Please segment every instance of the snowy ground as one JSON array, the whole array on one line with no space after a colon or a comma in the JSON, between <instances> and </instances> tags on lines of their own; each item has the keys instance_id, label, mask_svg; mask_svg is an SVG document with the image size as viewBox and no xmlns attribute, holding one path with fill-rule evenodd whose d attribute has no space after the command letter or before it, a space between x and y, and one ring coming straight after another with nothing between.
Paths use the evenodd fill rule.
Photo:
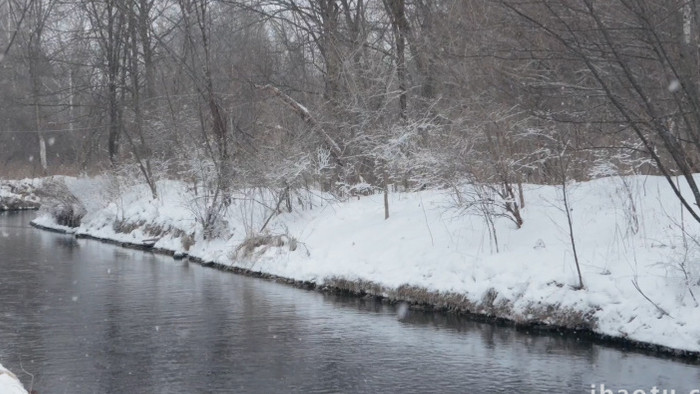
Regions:
<instances>
[{"instance_id":1,"label":"snowy ground","mask_svg":"<svg viewBox=\"0 0 700 394\"><path fill-rule=\"evenodd\" d=\"M524 226L518 230L510 220L498 217L495 224L498 250L481 214L454 209L450 191L431 190L389 195L391 217L385 221L381 194L337 202L318 192L292 196L294 211L274 216L263 233L272 236L263 242L248 242L249 249L238 247L261 228L270 211L252 200L275 206L275 199L264 193L234 196L217 239L204 240L196 218L202 211L191 187L178 181L159 182L160 199L152 200L146 187L138 185L128 187L105 179L65 179L70 189L85 203L88 213L75 232L134 244L157 237L156 247L223 264L298 280L326 284L341 280L369 283L386 295L402 294L398 289L413 288L463 301L470 310L518 321L589 327L597 333L690 351L700 351L700 308L694 298L700 297L700 226L685 214L662 177L607 178L569 185L570 206L585 290L576 290L577 278L560 187L529 185L525 187ZM57 227L47 214L35 219L38 225Z\"/></svg>"},{"instance_id":2,"label":"snowy ground","mask_svg":"<svg viewBox=\"0 0 700 394\"><path fill-rule=\"evenodd\" d=\"M0 180L0 211L11 210L38 209L39 205L39 199L35 194L35 187L42 182L39 180L28 179L20 180Z\"/></svg>"},{"instance_id":3,"label":"snowy ground","mask_svg":"<svg viewBox=\"0 0 700 394\"><path fill-rule=\"evenodd\" d=\"M28 394L21 383L14 374L5 368L0 363L0 393L5 394Z\"/></svg>"}]
</instances>

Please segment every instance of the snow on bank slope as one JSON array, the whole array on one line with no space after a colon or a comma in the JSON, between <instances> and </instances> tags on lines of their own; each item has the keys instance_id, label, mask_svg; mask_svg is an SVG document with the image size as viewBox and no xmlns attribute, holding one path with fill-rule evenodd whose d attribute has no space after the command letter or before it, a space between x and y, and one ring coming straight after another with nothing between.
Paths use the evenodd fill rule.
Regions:
<instances>
[{"instance_id":1,"label":"snow on bank slope","mask_svg":"<svg viewBox=\"0 0 700 394\"><path fill-rule=\"evenodd\" d=\"M39 199L35 194L36 189L41 183L41 179L26 179L22 180L0 180L0 211L11 210L16 210L37 209L39 206Z\"/></svg>"},{"instance_id":2,"label":"snow on bank slope","mask_svg":"<svg viewBox=\"0 0 700 394\"><path fill-rule=\"evenodd\" d=\"M28 394L21 383L14 374L5 368L0 363L0 393L7 394Z\"/></svg>"},{"instance_id":3,"label":"snow on bank slope","mask_svg":"<svg viewBox=\"0 0 700 394\"><path fill-rule=\"evenodd\" d=\"M152 201L147 187L134 186L105 204L95 197L106 182L99 180L67 180L75 194L88 201L88 214L75 232L122 242L140 243L146 239L158 237L155 247L186 253L201 259L303 281L321 284L342 280L369 282L391 296L398 289L412 287L462 300L467 309L521 322L563 324L564 316L572 316L571 327L587 327L599 333L690 351L700 351L700 310L694 297L700 297L700 226L683 213L664 179L656 177L607 178L570 185L570 205L585 290L574 290L577 280L560 187L528 185L525 189L524 226L519 230L506 218L496 220L498 251L482 216L475 213L460 213L452 207L450 193L436 190L390 195L391 218L384 221L382 195L354 198L344 202L334 202L319 194L295 197L295 212L276 215L265 230L282 246L270 247L275 242L248 242L249 252L244 254L238 246L265 222L268 212L252 201L266 199L265 195L234 196L219 239L202 240L201 227L195 219L199 210L191 191L182 183L171 181L159 183L160 199ZM43 215L35 223L52 227L52 219ZM274 199L268 196L269 205L274 206Z\"/></svg>"}]
</instances>

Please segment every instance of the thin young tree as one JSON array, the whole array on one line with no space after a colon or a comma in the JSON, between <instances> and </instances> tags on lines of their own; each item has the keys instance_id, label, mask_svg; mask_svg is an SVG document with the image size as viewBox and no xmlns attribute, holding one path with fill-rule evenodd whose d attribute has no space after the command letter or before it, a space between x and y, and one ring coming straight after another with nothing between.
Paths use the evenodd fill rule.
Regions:
<instances>
[{"instance_id":1,"label":"thin young tree","mask_svg":"<svg viewBox=\"0 0 700 394\"><path fill-rule=\"evenodd\" d=\"M546 39L539 42L547 45L532 49L546 54L552 63L559 65L566 63L579 66L574 75L578 82L567 79L567 74L560 74L548 82L550 86L557 85L560 93L570 91L581 97L581 91L586 90L585 100L573 102L568 113L562 111L550 118L561 118L568 122L581 122L584 115L588 124L606 125L610 128L623 126L618 141L631 134L639 141L686 210L696 221L700 221L700 188L692 174L697 171L700 154L700 103L698 95L700 85L697 75L700 64L700 54L691 49L698 40L699 20L694 1L675 0L661 2L648 0L580 1L535 1L503 0L503 6L523 23L523 31ZM681 176L690 191L690 197L684 195L674 180L674 176Z\"/></svg>"}]
</instances>

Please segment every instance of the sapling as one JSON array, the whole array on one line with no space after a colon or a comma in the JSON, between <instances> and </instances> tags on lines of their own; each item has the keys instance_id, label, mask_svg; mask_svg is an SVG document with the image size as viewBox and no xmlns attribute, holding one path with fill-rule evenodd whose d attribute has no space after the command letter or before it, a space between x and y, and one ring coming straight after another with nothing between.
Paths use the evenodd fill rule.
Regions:
<instances>
[{"instance_id":1,"label":"sapling","mask_svg":"<svg viewBox=\"0 0 700 394\"><path fill-rule=\"evenodd\" d=\"M563 209L566 215L568 229L568 233L578 277L578 285L574 288L578 290L585 288L580 267L579 257L577 252L572 215L572 210L569 197L568 182L569 184L568 172L571 159L567 152L570 147L569 141L561 138L556 141L558 146L558 154L556 157L556 169L558 173L558 179L562 194Z\"/></svg>"}]
</instances>

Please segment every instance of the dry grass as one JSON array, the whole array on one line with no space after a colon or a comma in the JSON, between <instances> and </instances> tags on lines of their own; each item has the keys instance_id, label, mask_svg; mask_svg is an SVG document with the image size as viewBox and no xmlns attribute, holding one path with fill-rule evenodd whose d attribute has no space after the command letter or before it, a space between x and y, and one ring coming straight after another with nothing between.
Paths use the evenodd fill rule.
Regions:
<instances>
[{"instance_id":1,"label":"dry grass","mask_svg":"<svg viewBox=\"0 0 700 394\"><path fill-rule=\"evenodd\" d=\"M245 239L233 252L230 257L234 260L239 259L249 259L263 255L268 250L271 248L280 248L288 245L289 251L294 251L297 249L298 243L296 239L285 234L280 235L262 234L260 235L252 235Z\"/></svg>"},{"instance_id":2,"label":"dry grass","mask_svg":"<svg viewBox=\"0 0 700 394\"><path fill-rule=\"evenodd\" d=\"M514 300L499 299L497 290L490 288L478 302L471 301L467 294L431 291L422 287L403 285L396 288L387 288L371 281L356 281L333 277L325 279L323 287L362 296L373 296L387 299L395 302L404 301L420 309L440 310L481 316L488 319L503 321L509 321L519 326L558 327L575 330L592 330L596 327L595 310L581 311L568 308L563 308L555 304L548 304L534 303L527 306L522 313L517 313L513 306Z\"/></svg>"}]
</instances>

